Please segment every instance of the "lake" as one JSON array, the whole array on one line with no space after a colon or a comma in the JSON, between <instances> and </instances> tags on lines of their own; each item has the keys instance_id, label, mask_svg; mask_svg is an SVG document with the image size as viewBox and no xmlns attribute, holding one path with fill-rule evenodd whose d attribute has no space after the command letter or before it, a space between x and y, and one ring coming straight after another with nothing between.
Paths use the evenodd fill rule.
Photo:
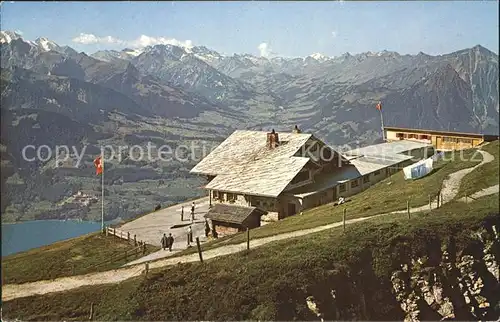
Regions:
<instances>
[{"instance_id":1,"label":"lake","mask_svg":"<svg viewBox=\"0 0 500 322\"><path fill-rule=\"evenodd\" d=\"M47 220L33 221L9 224L2 224L2 257L5 256L50 244L59 241L80 236L92 232L100 230L101 222L87 222L69 221Z\"/></svg>"}]
</instances>

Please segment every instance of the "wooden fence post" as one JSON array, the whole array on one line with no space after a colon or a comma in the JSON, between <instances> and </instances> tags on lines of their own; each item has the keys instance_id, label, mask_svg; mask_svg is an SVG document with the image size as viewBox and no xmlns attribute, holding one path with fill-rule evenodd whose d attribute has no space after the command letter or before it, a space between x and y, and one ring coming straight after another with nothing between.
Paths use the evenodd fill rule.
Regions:
<instances>
[{"instance_id":1,"label":"wooden fence post","mask_svg":"<svg viewBox=\"0 0 500 322\"><path fill-rule=\"evenodd\" d=\"M408 219L410 219L410 202L411 201L407 200L407 211Z\"/></svg>"},{"instance_id":2,"label":"wooden fence post","mask_svg":"<svg viewBox=\"0 0 500 322\"><path fill-rule=\"evenodd\" d=\"M134 245L137 246L137 243L136 234L134 234Z\"/></svg>"},{"instance_id":3,"label":"wooden fence post","mask_svg":"<svg viewBox=\"0 0 500 322\"><path fill-rule=\"evenodd\" d=\"M146 277L147 277L149 270L149 264L147 261L145 264L145 273Z\"/></svg>"},{"instance_id":4,"label":"wooden fence post","mask_svg":"<svg viewBox=\"0 0 500 322\"><path fill-rule=\"evenodd\" d=\"M143 246L143 255L147 254L146 253L146 244L144 241Z\"/></svg>"},{"instance_id":5,"label":"wooden fence post","mask_svg":"<svg viewBox=\"0 0 500 322\"><path fill-rule=\"evenodd\" d=\"M431 201L431 195L428 195L429 202L429 206L430 210L432 210Z\"/></svg>"},{"instance_id":6,"label":"wooden fence post","mask_svg":"<svg viewBox=\"0 0 500 322\"><path fill-rule=\"evenodd\" d=\"M250 231L248 227L247 228L247 250L251 249L250 248Z\"/></svg>"},{"instance_id":7,"label":"wooden fence post","mask_svg":"<svg viewBox=\"0 0 500 322\"><path fill-rule=\"evenodd\" d=\"M106 228L106 236L107 238L109 233L109 229L107 226Z\"/></svg>"},{"instance_id":8,"label":"wooden fence post","mask_svg":"<svg viewBox=\"0 0 500 322\"><path fill-rule=\"evenodd\" d=\"M346 223L346 208L344 208L343 211L343 230L345 233Z\"/></svg>"},{"instance_id":9,"label":"wooden fence post","mask_svg":"<svg viewBox=\"0 0 500 322\"><path fill-rule=\"evenodd\" d=\"M200 244L199 237L196 237L196 239L197 247L200 259L200 262L203 263L202 253Z\"/></svg>"},{"instance_id":10,"label":"wooden fence post","mask_svg":"<svg viewBox=\"0 0 500 322\"><path fill-rule=\"evenodd\" d=\"M94 316L94 304L92 301L91 305L90 310L89 320L92 321Z\"/></svg>"},{"instance_id":11,"label":"wooden fence post","mask_svg":"<svg viewBox=\"0 0 500 322\"><path fill-rule=\"evenodd\" d=\"M130 242L130 232L127 232L127 241Z\"/></svg>"}]
</instances>

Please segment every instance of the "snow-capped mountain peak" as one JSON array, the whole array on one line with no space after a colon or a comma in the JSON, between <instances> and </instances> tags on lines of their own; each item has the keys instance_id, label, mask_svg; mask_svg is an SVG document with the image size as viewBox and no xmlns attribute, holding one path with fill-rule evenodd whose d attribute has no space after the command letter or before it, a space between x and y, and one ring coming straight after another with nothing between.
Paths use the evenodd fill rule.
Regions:
<instances>
[{"instance_id":1,"label":"snow-capped mountain peak","mask_svg":"<svg viewBox=\"0 0 500 322\"><path fill-rule=\"evenodd\" d=\"M191 53L196 57L208 63L211 63L220 60L224 56L219 53L204 46L196 46L191 48Z\"/></svg>"},{"instance_id":2,"label":"snow-capped mountain peak","mask_svg":"<svg viewBox=\"0 0 500 322\"><path fill-rule=\"evenodd\" d=\"M35 42L39 47L41 49L45 51L49 51L53 50L56 51L60 51L61 49L59 45L58 45L54 42L44 37L40 37L35 40Z\"/></svg>"},{"instance_id":3,"label":"snow-capped mountain peak","mask_svg":"<svg viewBox=\"0 0 500 322\"><path fill-rule=\"evenodd\" d=\"M20 34L12 31L0 31L0 42L1 44L6 43L10 43L12 40L22 38Z\"/></svg>"},{"instance_id":4,"label":"snow-capped mountain peak","mask_svg":"<svg viewBox=\"0 0 500 322\"><path fill-rule=\"evenodd\" d=\"M326 61L330 59L331 58L327 56L320 53L315 53L308 56L309 57L310 57L318 61Z\"/></svg>"},{"instance_id":5,"label":"snow-capped mountain peak","mask_svg":"<svg viewBox=\"0 0 500 322\"><path fill-rule=\"evenodd\" d=\"M126 48L122 50L122 52L131 56L138 56L144 51L141 49L134 49Z\"/></svg>"}]
</instances>

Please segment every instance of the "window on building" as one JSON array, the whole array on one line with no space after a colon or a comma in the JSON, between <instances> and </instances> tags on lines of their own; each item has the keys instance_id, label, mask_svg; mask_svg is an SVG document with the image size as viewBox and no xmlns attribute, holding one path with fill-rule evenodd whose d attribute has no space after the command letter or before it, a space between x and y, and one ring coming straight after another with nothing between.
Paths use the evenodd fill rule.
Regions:
<instances>
[{"instance_id":1,"label":"window on building","mask_svg":"<svg viewBox=\"0 0 500 322\"><path fill-rule=\"evenodd\" d=\"M453 143L457 143L462 140L457 139L459 138L447 137L443 137L443 142Z\"/></svg>"},{"instance_id":2,"label":"window on building","mask_svg":"<svg viewBox=\"0 0 500 322\"><path fill-rule=\"evenodd\" d=\"M231 193L227 193L227 201L232 202L234 202L236 199L236 194Z\"/></svg>"},{"instance_id":3,"label":"window on building","mask_svg":"<svg viewBox=\"0 0 500 322\"><path fill-rule=\"evenodd\" d=\"M346 184L340 184L339 187L339 192L345 192L346 190Z\"/></svg>"},{"instance_id":4,"label":"window on building","mask_svg":"<svg viewBox=\"0 0 500 322\"><path fill-rule=\"evenodd\" d=\"M303 172L299 172L291 182L291 184L296 184L305 181L309 180L309 171L301 171Z\"/></svg>"},{"instance_id":5,"label":"window on building","mask_svg":"<svg viewBox=\"0 0 500 322\"><path fill-rule=\"evenodd\" d=\"M403 133L396 133L396 137L400 139L404 139L405 138L405 134Z\"/></svg>"},{"instance_id":6,"label":"window on building","mask_svg":"<svg viewBox=\"0 0 500 322\"><path fill-rule=\"evenodd\" d=\"M424 140L429 140L430 138L430 136L426 135L420 135L419 139Z\"/></svg>"},{"instance_id":7,"label":"window on building","mask_svg":"<svg viewBox=\"0 0 500 322\"><path fill-rule=\"evenodd\" d=\"M352 181L351 184L351 188L359 187L358 186L359 184L358 179L356 179Z\"/></svg>"},{"instance_id":8,"label":"window on building","mask_svg":"<svg viewBox=\"0 0 500 322\"><path fill-rule=\"evenodd\" d=\"M363 183L369 183L370 182L369 175L365 175L364 177L363 175Z\"/></svg>"},{"instance_id":9,"label":"window on building","mask_svg":"<svg viewBox=\"0 0 500 322\"><path fill-rule=\"evenodd\" d=\"M379 170L378 170L374 172L374 176L376 176L380 175L381 171Z\"/></svg>"},{"instance_id":10,"label":"window on building","mask_svg":"<svg viewBox=\"0 0 500 322\"><path fill-rule=\"evenodd\" d=\"M471 144L472 142L472 140L470 139L460 139L461 144L462 143Z\"/></svg>"},{"instance_id":11,"label":"window on building","mask_svg":"<svg viewBox=\"0 0 500 322\"><path fill-rule=\"evenodd\" d=\"M213 199L218 199L219 197L219 192L214 190L213 192L212 190Z\"/></svg>"}]
</instances>

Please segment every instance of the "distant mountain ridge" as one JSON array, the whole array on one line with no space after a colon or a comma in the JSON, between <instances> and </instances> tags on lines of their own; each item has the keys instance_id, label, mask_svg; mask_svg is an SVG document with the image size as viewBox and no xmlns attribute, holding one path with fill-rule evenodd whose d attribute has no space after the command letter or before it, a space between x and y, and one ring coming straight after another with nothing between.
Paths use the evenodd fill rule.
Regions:
<instances>
[{"instance_id":1,"label":"distant mountain ridge","mask_svg":"<svg viewBox=\"0 0 500 322\"><path fill-rule=\"evenodd\" d=\"M374 105L381 100L385 125L492 134L499 134L498 55L481 46L437 56L424 54L406 55L388 51L353 54L347 53L334 58L315 53L305 57L258 57L248 54L225 55L204 46L182 47L170 45L149 46L142 49L105 50L89 55L41 37L33 41L24 40L20 34L3 30L0 34L2 70L2 190L2 213L10 220L41 218L61 218L67 215L58 204L77 189L94 189L95 181L86 178L91 172L92 158L100 145L144 145L149 141L159 145L174 145L207 142L214 145L236 129L291 131L295 124L333 146L379 142L381 138L380 116ZM110 219L118 217L127 218L163 203L199 194L199 182L187 173L193 163L171 162L137 162L126 158L108 165L107 185L113 192L108 199L107 212ZM49 163L25 163L20 158L22 146L31 142L48 142L87 145L86 163L79 169L58 169L48 171ZM67 216L93 218L100 215L100 209L68 209ZM163 185L166 177L170 185Z\"/></svg>"}]
</instances>

